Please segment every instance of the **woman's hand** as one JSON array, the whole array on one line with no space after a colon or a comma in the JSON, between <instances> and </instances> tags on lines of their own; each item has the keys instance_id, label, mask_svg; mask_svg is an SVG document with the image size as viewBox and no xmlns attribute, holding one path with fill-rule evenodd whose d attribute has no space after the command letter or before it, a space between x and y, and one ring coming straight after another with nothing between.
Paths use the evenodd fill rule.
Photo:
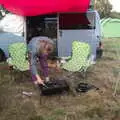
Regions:
<instances>
[{"instance_id":1,"label":"woman's hand","mask_svg":"<svg viewBox=\"0 0 120 120\"><path fill-rule=\"evenodd\" d=\"M44 85L44 81L41 79L39 75L36 75L38 85L39 84L40 84Z\"/></svg>"},{"instance_id":2,"label":"woman's hand","mask_svg":"<svg viewBox=\"0 0 120 120\"><path fill-rule=\"evenodd\" d=\"M51 81L50 80L50 78L49 77L45 77L45 82Z\"/></svg>"}]
</instances>

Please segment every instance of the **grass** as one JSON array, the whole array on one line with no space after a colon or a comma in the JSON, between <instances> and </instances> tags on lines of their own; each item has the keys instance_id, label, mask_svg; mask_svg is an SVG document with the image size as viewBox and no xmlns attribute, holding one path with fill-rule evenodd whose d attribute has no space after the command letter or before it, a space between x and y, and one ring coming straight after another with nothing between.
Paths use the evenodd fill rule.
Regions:
<instances>
[{"instance_id":1,"label":"grass","mask_svg":"<svg viewBox=\"0 0 120 120\"><path fill-rule=\"evenodd\" d=\"M43 96L41 97L38 89L30 82L30 78L24 76L23 80L22 78L21 80L21 76L18 72L14 74L17 75L16 80L11 80L10 74L8 70L7 65L6 63L1 63L0 66L0 116L0 120L120 120L120 91L118 88L117 92L117 96L113 97L113 91L112 86L115 81L119 78L119 72L118 70L120 66L119 55L119 46L120 40L118 39L112 38L114 39L106 39L102 42L104 42L104 53L103 58L97 61L97 63L87 75L87 81L100 89L99 91L92 90L84 94L81 94L73 97L71 94L67 94L59 96L55 96L47 97ZM81 79L79 73L77 73L70 77L68 78L70 79L80 81ZM63 77L67 74L63 72L61 73L56 73L53 71L50 73L54 76L61 77ZM22 95L23 90L24 91L32 92L34 94L30 97L29 97ZM118 72L114 72L114 70L116 71Z\"/></svg>"}]
</instances>

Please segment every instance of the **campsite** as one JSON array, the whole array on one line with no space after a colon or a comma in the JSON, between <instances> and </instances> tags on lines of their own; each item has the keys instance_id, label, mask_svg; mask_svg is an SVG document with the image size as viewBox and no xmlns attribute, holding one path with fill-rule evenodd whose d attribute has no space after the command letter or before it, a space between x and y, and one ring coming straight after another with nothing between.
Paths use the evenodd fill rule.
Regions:
<instances>
[{"instance_id":1,"label":"campsite","mask_svg":"<svg viewBox=\"0 0 120 120\"><path fill-rule=\"evenodd\" d=\"M70 1L66 0L52 0L50 5L49 0L45 0L41 2L28 1L6 0L7 1L2 0L0 3L0 24L0 120L120 120L120 33L119 29L120 23L120 14L116 12L112 11L112 6L108 0L103 1L91 0L86 0L82 2L79 0ZM34 36L36 39L36 36L43 36L39 38L42 42L34 47L37 52L41 53L34 57L37 60L31 65L32 55L29 50L32 42L35 43ZM50 50L53 52L48 58L47 64L51 64L51 68L44 64L46 59L42 59L44 62L39 61L45 55L41 52L48 49L44 48L49 44L45 40L52 40L50 45L54 45L54 52L50 46ZM33 64L34 64L38 72L44 83L39 83L38 76L33 76L32 70ZM42 51L40 51L40 46L38 50L36 46L39 46L43 44ZM44 76L44 72L48 71L48 77ZM44 71L44 67L46 67L47 71ZM33 77L37 79L34 81Z\"/></svg>"},{"instance_id":2,"label":"campsite","mask_svg":"<svg viewBox=\"0 0 120 120\"><path fill-rule=\"evenodd\" d=\"M62 120L60 119L67 120L65 119L72 120L97 120L95 119L102 120L100 119L107 120L119 120L120 116L120 97L119 95L120 91L118 88L116 96L113 95L114 91L114 87L111 87L115 85L117 79L119 79L119 68L120 64L116 53L117 50L119 51L120 49L117 49L116 44L119 45L119 39L112 38L114 39L105 39L104 42L104 54L102 58L103 59L98 60L96 64L92 67L92 71L89 71L86 78L87 82L92 84L99 88L100 89L96 91L94 90L90 90L89 92L80 94L81 95L73 96L70 94L66 94L59 96L44 96L40 97L40 93L38 89L37 90L33 84L26 77L25 76L23 80L19 79L21 74L17 73L16 77L17 77L15 81L12 81L8 70L3 71L3 67L5 70L7 65L5 63L1 63L0 71L1 75L0 84L0 120L23 120L21 119L28 120ZM68 79L77 79L81 80L79 73L77 73L72 76ZM21 93L24 91L31 92L33 93L31 97L25 96ZM59 76L65 76L65 73L56 73L52 71L51 70L52 74L59 74ZM114 71L118 71L116 75L114 75Z\"/></svg>"}]
</instances>

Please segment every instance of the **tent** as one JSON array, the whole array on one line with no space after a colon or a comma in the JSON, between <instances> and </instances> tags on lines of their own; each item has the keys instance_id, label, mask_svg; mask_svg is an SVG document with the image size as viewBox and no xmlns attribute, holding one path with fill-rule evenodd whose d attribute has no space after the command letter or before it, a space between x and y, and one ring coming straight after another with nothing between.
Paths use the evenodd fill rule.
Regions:
<instances>
[{"instance_id":1,"label":"tent","mask_svg":"<svg viewBox=\"0 0 120 120\"><path fill-rule=\"evenodd\" d=\"M109 18L105 19L105 18L101 20L101 24L102 36L105 37L120 37L120 19L115 19Z\"/></svg>"},{"instance_id":2,"label":"tent","mask_svg":"<svg viewBox=\"0 0 120 120\"><path fill-rule=\"evenodd\" d=\"M24 17L17 15L9 13L10 14L6 14L0 21L0 50L1 48L7 58L9 56L8 51L8 46L13 43L18 42L25 42L23 35L22 37L23 32L24 22Z\"/></svg>"},{"instance_id":3,"label":"tent","mask_svg":"<svg viewBox=\"0 0 120 120\"><path fill-rule=\"evenodd\" d=\"M10 56L9 55L8 51L8 47L9 45L14 43L17 42L25 42L23 37L21 36L19 36L15 34L8 32L3 32L1 33L0 31L0 49L2 49L6 57Z\"/></svg>"},{"instance_id":4,"label":"tent","mask_svg":"<svg viewBox=\"0 0 120 120\"><path fill-rule=\"evenodd\" d=\"M87 10L89 6L90 0L83 0L85 1L81 0L0 0L0 4L4 6L5 8L13 13L14 13L24 16L34 16L39 15L52 13L65 12L83 12L87 11Z\"/></svg>"},{"instance_id":5,"label":"tent","mask_svg":"<svg viewBox=\"0 0 120 120\"><path fill-rule=\"evenodd\" d=\"M23 32L24 21L24 17L17 15L9 13L10 14L6 14L6 16L1 20L0 21L0 30L6 32L13 33L17 35L22 36Z\"/></svg>"}]
</instances>

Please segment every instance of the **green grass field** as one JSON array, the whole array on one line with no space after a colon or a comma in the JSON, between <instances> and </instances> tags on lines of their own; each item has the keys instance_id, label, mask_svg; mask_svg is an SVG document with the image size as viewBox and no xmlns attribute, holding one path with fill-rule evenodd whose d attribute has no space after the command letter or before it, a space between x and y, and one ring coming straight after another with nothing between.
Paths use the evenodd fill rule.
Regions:
<instances>
[{"instance_id":1,"label":"green grass field","mask_svg":"<svg viewBox=\"0 0 120 120\"><path fill-rule=\"evenodd\" d=\"M40 93L36 86L34 86L31 81L30 83L29 77L27 77L23 76L23 79L21 79L22 75L21 73L14 73L16 79L14 81L11 77L10 73L7 68L7 64L5 63L0 63L0 120L120 120L120 86L118 87L116 96L113 96L114 90L114 85L116 80L120 78L119 76L120 60L120 38L118 39L115 38L111 39L106 39L102 42L104 42L104 54L102 58L103 59L98 60L96 64L90 69L87 75L87 79L86 81L94 85L100 89L98 91L94 90L92 90L86 93L80 94L76 96L72 96L72 94L66 94L59 96L52 96L50 97L40 96ZM78 72L72 76L68 79L75 79L81 82L81 78ZM34 94L30 97L22 95L22 91L32 92ZM56 73L57 77L65 76L65 73ZM54 71L52 74L55 75Z\"/></svg>"}]
</instances>

